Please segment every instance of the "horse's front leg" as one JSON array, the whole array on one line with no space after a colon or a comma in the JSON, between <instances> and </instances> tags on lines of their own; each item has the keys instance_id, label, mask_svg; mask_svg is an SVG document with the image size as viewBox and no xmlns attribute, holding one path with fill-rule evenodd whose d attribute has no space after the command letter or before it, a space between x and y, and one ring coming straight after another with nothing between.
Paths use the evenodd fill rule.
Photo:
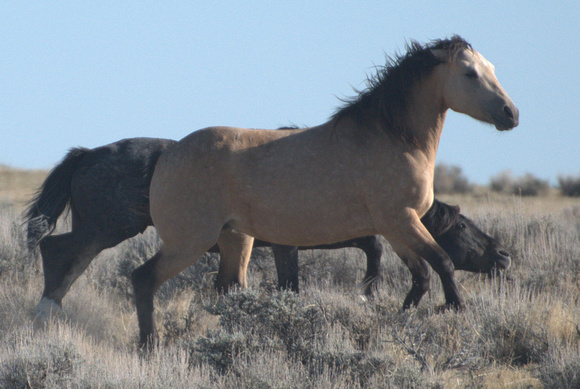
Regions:
<instances>
[{"instance_id":1,"label":"horse's front leg","mask_svg":"<svg viewBox=\"0 0 580 389\"><path fill-rule=\"evenodd\" d=\"M441 280L446 300L447 306L459 309L463 308L463 301L460 295L454 273L454 266L449 256L436 242L421 222L415 211L411 210L407 212L406 216L398 226L400 227L395 231L391 230L389 235L386 236L388 240L393 242L398 246L401 251L403 246L407 253L412 253L426 261L438 274ZM419 267L423 266L418 261ZM422 288L418 284L416 288Z\"/></svg>"},{"instance_id":2,"label":"horse's front leg","mask_svg":"<svg viewBox=\"0 0 580 389\"><path fill-rule=\"evenodd\" d=\"M423 259L413 252L409 250L404 246L395 242L391 242L391 245L396 254L400 257L409 269L412 275L412 287L405 299L402 307L404 310L413 307L417 306L424 295L430 289L430 283L431 273L429 265Z\"/></svg>"},{"instance_id":3,"label":"horse's front leg","mask_svg":"<svg viewBox=\"0 0 580 389\"><path fill-rule=\"evenodd\" d=\"M247 288L247 278L246 280L247 269L250 259L254 238L248 235L230 230L223 230L218 239L218 244L220 251L220 264L215 284L216 288L221 292L227 291L236 284L243 288Z\"/></svg>"}]
</instances>

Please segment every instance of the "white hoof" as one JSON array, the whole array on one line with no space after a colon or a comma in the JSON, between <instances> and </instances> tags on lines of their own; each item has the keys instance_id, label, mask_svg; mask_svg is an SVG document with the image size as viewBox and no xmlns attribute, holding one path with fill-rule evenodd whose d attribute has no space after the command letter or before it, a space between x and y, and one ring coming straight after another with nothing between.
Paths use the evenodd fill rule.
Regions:
<instances>
[{"instance_id":1,"label":"white hoof","mask_svg":"<svg viewBox=\"0 0 580 389\"><path fill-rule=\"evenodd\" d=\"M45 297L43 297L37 305L36 308L36 314L33 321L33 328L35 332L46 328L51 318L58 313L62 312L62 308L54 301Z\"/></svg>"}]
</instances>

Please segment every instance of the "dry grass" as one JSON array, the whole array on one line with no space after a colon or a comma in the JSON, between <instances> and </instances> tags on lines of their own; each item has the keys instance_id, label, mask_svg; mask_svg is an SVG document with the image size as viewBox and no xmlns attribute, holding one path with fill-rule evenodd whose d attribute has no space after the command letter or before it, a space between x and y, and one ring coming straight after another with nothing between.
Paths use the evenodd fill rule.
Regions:
<instances>
[{"instance_id":1,"label":"dry grass","mask_svg":"<svg viewBox=\"0 0 580 389\"><path fill-rule=\"evenodd\" d=\"M153 230L102 253L73 287L65 299L63 312L55 316L47 330L33 334L31 323L42 288L42 273L39 262L27 263L18 205L0 207L0 388L82 387L129 388L355 388L359 387L426 388L493 388L580 387L580 199L555 197L530 198L477 194L467 197L448 196L441 199L462 205L463 211L489 233L501 239L512 253L514 262L507 278L491 280L479 275L457 272L467 307L463 312L438 312L436 308L444 302L438 279L418 308L400 313L401 303L410 286L409 272L387 248L382 273L383 277L376 298L364 302L354 288L364 274L365 258L355 249L303 252L301 256L301 280L303 287L300 295L274 291L275 272L270 250L255 250L249 273L250 288L218 297L211 286L218 263L216 256L208 256L165 285L157 295L156 318L162 341L156 353L145 357L136 350L137 326L128 274L159 246Z\"/></svg>"}]
</instances>

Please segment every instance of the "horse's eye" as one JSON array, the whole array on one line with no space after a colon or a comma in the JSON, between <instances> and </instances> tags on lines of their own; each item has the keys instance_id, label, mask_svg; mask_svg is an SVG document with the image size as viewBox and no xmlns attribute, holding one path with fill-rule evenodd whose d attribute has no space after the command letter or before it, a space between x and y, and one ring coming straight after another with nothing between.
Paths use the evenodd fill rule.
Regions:
<instances>
[{"instance_id":1,"label":"horse's eye","mask_svg":"<svg viewBox=\"0 0 580 389\"><path fill-rule=\"evenodd\" d=\"M464 223L459 223L457 226L458 229L464 229L466 228L466 224Z\"/></svg>"},{"instance_id":2,"label":"horse's eye","mask_svg":"<svg viewBox=\"0 0 580 389\"><path fill-rule=\"evenodd\" d=\"M470 70L464 75L468 78L472 79L476 79L478 78L478 74L474 69Z\"/></svg>"}]
</instances>

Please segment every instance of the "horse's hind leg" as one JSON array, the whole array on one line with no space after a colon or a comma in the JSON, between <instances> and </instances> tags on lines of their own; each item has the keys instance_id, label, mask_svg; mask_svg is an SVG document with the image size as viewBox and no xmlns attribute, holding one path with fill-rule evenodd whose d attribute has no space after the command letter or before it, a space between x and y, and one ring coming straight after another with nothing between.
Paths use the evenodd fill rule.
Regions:
<instances>
[{"instance_id":1,"label":"horse's hind leg","mask_svg":"<svg viewBox=\"0 0 580 389\"><path fill-rule=\"evenodd\" d=\"M37 306L37 317L35 321L36 327L46 322L52 311L60 309L64 297L74 282L84 271L97 254L104 248L109 247L93 235L72 232L53 236L48 236L40 242L40 249L43 263L44 283L44 289L41 300Z\"/></svg>"},{"instance_id":2,"label":"horse's hind leg","mask_svg":"<svg viewBox=\"0 0 580 389\"><path fill-rule=\"evenodd\" d=\"M218 239L218 245L220 249L220 264L217 278L215 284L216 288L221 292L227 291L236 284L243 288L247 288L247 281L246 277L248 264L250 259L254 238L244 234L230 230L223 230Z\"/></svg>"},{"instance_id":3,"label":"horse's hind leg","mask_svg":"<svg viewBox=\"0 0 580 389\"><path fill-rule=\"evenodd\" d=\"M153 317L154 307L153 302L155 293L163 283L179 273L186 268L198 261L201 256L215 243L215 239L205 239L193 247L188 240L186 247L175 245L163 245L159 251L150 259L142 265L134 270L132 274L132 282L134 290L137 313L139 323L140 337L140 346L152 346L155 340L156 336L155 326Z\"/></svg>"},{"instance_id":4,"label":"horse's hind leg","mask_svg":"<svg viewBox=\"0 0 580 389\"><path fill-rule=\"evenodd\" d=\"M289 289L297 293L299 292L299 282L298 275L299 271L298 256L298 247L294 246L288 246L284 245L272 244L272 248L276 265L278 280L278 288L283 290L285 289Z\"/></svg>"},{"instance_id":5,"label":"horse's hind leg","mask_svg":"<svg viewBox=\"0 0 580 389\"><path fill-rule=\"evenodd\" d=\"M90 234L67 233L62 235L50 236L44 239L40 244L41 255L42 254L45 285L43 297L51 299L60 305L64 296L75 281L86 269L99 252L106 248L114 246L114 243L108 244L97 236L90 236Z\"/></svg>"}]
</instances>

